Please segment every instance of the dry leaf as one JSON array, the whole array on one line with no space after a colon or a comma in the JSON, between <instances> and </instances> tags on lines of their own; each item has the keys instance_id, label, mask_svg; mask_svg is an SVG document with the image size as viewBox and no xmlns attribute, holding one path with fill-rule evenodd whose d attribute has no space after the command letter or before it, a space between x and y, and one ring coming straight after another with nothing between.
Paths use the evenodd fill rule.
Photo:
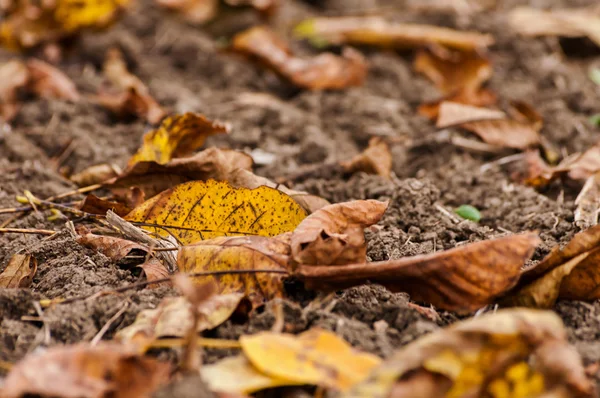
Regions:
<instances>
[{"instance_id":1,"label":"dry leaf","mask_svg":"<svg viewBox=\"0 0 600 398\"><path fill-rule=\"evenodd\" d=\"M582 228L586 228L598 224L598 215L600 211L600 172L597 172L588 178L575 201L576 208L574 214L575 223Z\"/></svg>"},{"instance_id":2,"label":"dry leaf","mask_svg":"<svg viewBox=\"0 0 600 398\"><path fill-rule=\"evenodd\" d=\"M116 262L121 260L135 250L145 253L149 251L147 247L132 241L116 237L96 235L91 233L87 233L77 237L77 242L80 244L97 251Z\"/></svg>"},{"instance_id":3,"label":"dry leaf","mask_svg":"<svg viewBox=\"0 0 600 398\"><path fill-rule=\"evenodd\" d=\"M407 292L414 300L430 303L439 308L463 313L475 310L492 302L494 298L506 292L516 284L520 276L522 267L540 241L536 233L529 232L465 245L446 251L394 260L362 264L318 266L308 265L301 265L296 268L295 275L304 281L308 288L316 290L334 290L366 283L368 281L382 285L393 291Z\"/></svg>"},{"instance_id":4,"label":"dry leaf","mask_svg":"<svg viewBox=\"0 0 600 398\"><path fill-rule=\"evenodd\" d=\"M344 390L365 379L373 368L380 364L381 360L374 355L356 351L346 342L332 332L319 329L311 329L297 336L270 332L263 332L253 335L243 335L240 340L247 363L242 358L226 359L202 369L202 376L212 390L236 393L250 393L272 387L286 385L311 384L338 390Z\"/></svg>"},{"instance_id":5,"label":"dry leaf","mask_svg":"<svg viewBox=\"0 0 600 398\"><path fill-rule=\"evenodd\" d=\"M160 260L156 258L151 258L143 263L137 266L143 270L147 281L153 281L169 277L169 272ZM165 282L158 284L154 284L147 286L150 288L156 288L162 285L171 283L169 282Z\"/></svg>"},{"instance_id":6,"label":"dry leaf","mask_svg":"<svg viewBox=\"0 0 600 398\"><path fill-rule=\"evenodd\" d=\"M293 55L285 42L278 38L274 32L263 26L258 26L240 33L233 38L232 49L238 52L255 58L278 74L300 87L312 89L340 89L352 86L358 86L362 84L366 76L367 66L365 59L358 51L348 48L344 49L341 57L330 53L324 53L312 58L300 58Z\"/></svg>"},{"instance_id":7,"label":"dry leaf","mask_svg":"<svg viewBox=\"0 0 600 398\"><path fill-rule=\"evenodd\" d=\"M251 6L267 16L273 15L280 5L281 0L224 0L228 5L235 6Z\"/></svg>"},{"instance_id":8,"label":"dry leaf","mask_svg":"<svg viewBox=\"0 0 600 398\"><path fill-rule=\"evenodd\" d=\"M81 187L85 187L104 182L121 174L121 170L116 166L111 164L105 163L91 166L71 176L70 180Z\"/></svg>"},{"instance_id":9,"label":"dry leaf","mask_svg":"<svg viewBox=\"0 0 600 398\"><path fill-rule=\"evenodd\" d=\"M156 339L164 337L184 337L192 324L192 311L191 304L183 297L169 297L162 300L156 309L143 310L138 314L134 323L121 330L115 335L115 339L124 343L134 343L142 346ZM224 322L233 314L245 295L237 293L215 295L198 305L198 312L202 315L197 327L198 332L212 329Z\"/></svg>"},{"instance_id":10,"label":"dry leaf","mask_svg":"<svg viewBox=\"0 0 600 398\"><path fill-rule=\"evenodd\" d=\"M102 342L95 346L83 343L75 345L51 347L40 353L30 354L13 367L3 383L3 396L7 398L15 398L29 396L35 396L73 398L96 398L101 397L128 398L144 398L149 396L169 379L169 365L160 363L154 359L141 356L124 346Z\"/></svg>"},{"instance_id":11,"label":"dry leaf","mask_svg":"<svg viewBox=\"0 0 600 398\"><path fill-rule=\"evenodd\" d=\"M248 271L237 274L211 275L192 278L198 283L215 281L219 294L242 293L248 297L255 306L261 304L266 300L283 296L283 278L288 276L290 251L289 240L289 233L272 238L258 236L236 237L221 237L203 241L190 245L184 246L180 249L177 260L179 271L187 273L209 272ZM273 273L265 272L254 273L258 270L273 270Z\"/></svg>"},{"instance_id":12,"label":"dry leaf","mask_svg":"<svg viewBox=\"0 0 600 398\"><path fill-rule=\"evenodd\" d=\"M600 47L600 9L589 8L571 9L559 9L548 11L527 7L517 7L509 13L509 22L512 29L518 33L527 36L544 36L587 37Z\"/></svg>"},{"instance_id":13,"label":"dry leaf","mask_svg":"<svg viewBox=\"0 0 600 398\"><path fill-rule=\"evenodd\" d=\"M371 45L383 47L406 48L417 48L433 44L437 44L464 51L470 51L487 47L494 43L494 38L490 35L473 32L459 31L443 27L415 24L395 23L378 16L360 16L356 17L325 17L309 19L300 23L294 30L297 37L309 39L314 43L319 45L325 44L346 44Z\"/></svg>"},{"instance_id":14,"label":"dry leaf","mask_svg":"<svg viewBox=\"0 0 600 398\"><path fill-rule=\"evenodd\" d=\"M327 206L310 215L301 222L291 236L291 251L293 260L298 264L315 265L339 265L362 262L366 262L366 251L367 247L364 232L365 228L378 222L387 208L388 203L374 200L358 200L349 202L335 204Z\"/></svg>"},{"instance_id":15,"label":"dry leaf","mask_svg":"<svg viewBox=\"0 0 600 398\"><path fill-rule=\"evenodd\" d=\"M182 18L191 23L196 24L202 24L213 19L217 14L219 2L218 0L157 0L157 3L161 6L177 12Z\"/></svg>"},{"instance_id":16,"label":"dry leaf","mask_svg":"<svg viewBox=\"0 0 600 398\"><path fill-rule=\"evenodd\" d=\"M489 106L496 104L497 98L495 94L489 90L485 89L481 89L475 92L463 91L459 91L458 93L443 97L435 101L423 103L418 108L418 113L432 120L437 120L439 116L439 112L441 104L448 102L470 105L478 107Z\"/></svg>"},{"instance_id":17,"label":"dry leaf","mask_svg":"<svg viewBox=\"0 0 600 398\"><path fill-rule=\"evenodd\" d=\"M39 3L26 0L17 0L11 8L4 12L4 17L0 25L0 44L10 48L30 48L43 43L54 42L65 38L74 36L84 29L94 29L103 28L111 24L128 4L130 0L64 0L48 1Z\"/></svg>"},{"instance_id":18,"label":"dry leaf","mask_svg":"<svg viewBox=\"0 0 600 398\"><path fill-rule=\"evenodd\" d=\"M454 102L445 101L440 104L439 113L436 124L436 128L446 128L452 126L460 125L464 123L486 120L497 120L506 118L506 114L499 110L475 107Z\"/></svg>"},{"instance_id":19,"label":"dry leaf","mask_svg":"<svg viewBox=\"0 0 600 398\"><path fill-rule=\"evenodd\" d=\"M30 255L18 254L14 254L5 268L0 274L0 288L24 288L29 286L32 282L37 270L37 260Z\"/></svg>"},{"instance_id":20,"label":"dry leaf","mask_svg":"<svg viewBox=\"0 0 600 398\"><path fill-rule=\"evenodd\" d=\"M183 245L219 236L240 235L251 235L272 236L291 231L306 217L305 211L290 197L277 190L263 186L252 190L244 188L232 188L228 183L211 180L206 182L194 181L178 185L150 199L134 210L125 218L129 221L141 223L147 229L164 236L175 236Z\"/></svg>"},{"instance_id":21,"label":"dry leaf","mask_svg":"<svg viewBox=\"0 0 600 398\"><path fill-rule=\"evenodd\" d=\"M12 60L0 66L0 118L5 122L10 122L17 114L20 107L18 99L18 91L26 86L29 78L29 72L24 63L16 60Z\"/></svg>"},{"instance_id":22,"label":"dry leaf","mask_svg":"<svg viewBox=\"0 0 600 398\"><path fill-rule=\"evenodd\" d=\"M183 157L190 154L203 145L206 138L211 135L227 133L229 129L226 125L216 122L212 122L205 118L204 116L192 113L186 113L182 115L175 115L164 119L158 129L149 132L144 135L142 147L133 155L128 164L130 167L136 163L144 161L153 161L159 164L165 164L175 157Z\"/></svg>"},{"instance_id":23,"label":"dry leaf","mask_svg":"<svg viewBox=\"0 0 600 398\"><path fill-rule=\"evenodd\" d=\"M196 180L201 180L205 181L209 179L222 180L228 180L230 175L237 169L250 170L253 165L252 157L242 152L228 149L221 149L212 147L204 150L192 156L173 159L165 164L160 164L154 161L143 161L133 164L117 177L108 182L106 186L119 198L127 196L133 186L140 189L146 198L150 198L163 191L181 183Z\"/></svg>"},{"instance_id":24,"label":"dry leaf","mask_svg":"<svg viewBox=\"0 0 600 398\"><path fill-rule=\"evenodd\" d=\"M499 398L518 397L593 397L594 386L586 376L581 359L575 349L568 343L565 329L560 318L553 312L522 309L497 311L456 323L447 328L427 335L398 350L378 367L374 369L367 380L353 387L349 392L342 394L342 398L367 397L377 398L491 397ZM432 392L428 396L423 392Z\"/></svg>"},{"instance_id":25,"label":"dry leaf","mask_svg":"<svg viewBox=\"0 0 600 398\"><path fill-rule=\"evenodd\" d=\"M122 217L130 213L132 209L125 205L119 202L110 201L105 199L102 199L92 194L88 194L79 206L79 209L84 212L92 214L105 215L108 210L112 210L114 212L118 215Z\"/></svg>"},{"instance_id":26,"label":"dry leaf","mask_svg":"<svg viewBox=\"0 0 600 398\"><path fill-rule=\"evenodd\" d=\"M108 51L104 65L103 70L105 76L118 91L114 93L110 92L100 92L96 99L99 103L120 117L135 115L146 120L152 124L158 124L167 114L150 94L147 86L137 77L129 72L125 61L121 53L118 49L114 48Z\"/></svg>"},{"instance_id":27,"label":"dry leaf","mask_svg":"<svg viewBox=\"0 0 600 398\"><path fill-rule=\"evenodd\" d=\"M374 174L379 175L387 179L391 178L392 161L392 157L389 146L384 140L379 137L374 137L370 139L368 148L358 155L349 161L340 163L346 172L352 173L355 172L363 172L369 174Z\"/></svg>"},{"instance_id":28,"label":"dry leaf","mask_svg":"<svg viewBox=\"0 0 600 398\"><path fill-rule=\"evenodd\" d=\"M29 73L28 86L28 90L40 97L45 98L56 98L63 99L75 102L81 98L73 81L62 72L56 68L49 64L39 60L31 59L26 64Z\"/></svg>"}]
</instances>

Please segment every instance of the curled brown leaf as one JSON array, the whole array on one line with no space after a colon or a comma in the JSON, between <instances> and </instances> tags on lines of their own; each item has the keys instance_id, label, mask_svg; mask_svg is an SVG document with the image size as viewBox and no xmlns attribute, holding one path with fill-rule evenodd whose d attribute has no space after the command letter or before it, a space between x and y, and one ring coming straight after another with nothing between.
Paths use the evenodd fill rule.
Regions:
<instances>
[{"instance_id":1,"label":"curled brown leaf","mask_svg":"<svg viewBox=\"0 0 600 398\"><path fill-rule=\"evenodd\" d=\"M0 288L24 288L29 286L32 282L37 270L37 260L30 255L26 254L14 254L4 269L0 274Z\"/></svg>"},{"instance_id":2,"label":"curled brown leaf","mask_svg":"<svg viewBox=\"0 0 600 398\"><path fill-rule=\"evenodd\" d=\"M29 73L28 90L42 98L59 98L75 102L80 99L80 95L73 81L69 78L60 70L45 62L35 59L30 59L26 64Z\"/></svg>"},{"instance_id":3,"label":"curled brown leaf","mask_svg":"<svg viewBox=\"0 0 600 398\"><path fill-rule=\"evenodd\" d=\"M142 252L146 252L150 250L143 245L121 238L108 236L96 235L91 233L87 233L77 237L77 242L85 246L98 251L114 261L120 261L135 250Z\"/></svg>"},{"instance_id":4,"label":"curled brown leaf","mask_svg":"<svg viewBox=\"0 0 600 398\"><path fill-rule=\"evenodd\" d=\"M392 160L392 155L389 146L384 140L379 137L372 137L369 142L369 146L361 153L350 160L351 161L341 162L342 167L349 173L358 172L364 172L368 174L374 174L379 175L387 179L391 178Z\"/></svg>"}]
</instances>

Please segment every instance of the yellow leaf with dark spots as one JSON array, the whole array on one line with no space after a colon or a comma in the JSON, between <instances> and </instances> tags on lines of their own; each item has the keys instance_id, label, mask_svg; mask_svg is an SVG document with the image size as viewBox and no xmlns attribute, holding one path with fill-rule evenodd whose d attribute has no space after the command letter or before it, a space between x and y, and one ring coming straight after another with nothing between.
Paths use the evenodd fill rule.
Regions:
<instances>
[{"instance_id":1,"label":"yellow leaf with dark spots","mask_svg":"<svg viewBox=\"0 0 600 398\"><path fill-rule=\"evenodd\" d=\"M162 236L174 236L182 245L220 236L251 235L273 236L292 231L306 216L306 212L289 196L275 189L263 186L254 189L232 188L228 183L211 180L206 182L194 181L178 185L161 193L142 204L125 217L126 220L139 223L147 229L155 232Z\"/></svg>"}]
</instances>

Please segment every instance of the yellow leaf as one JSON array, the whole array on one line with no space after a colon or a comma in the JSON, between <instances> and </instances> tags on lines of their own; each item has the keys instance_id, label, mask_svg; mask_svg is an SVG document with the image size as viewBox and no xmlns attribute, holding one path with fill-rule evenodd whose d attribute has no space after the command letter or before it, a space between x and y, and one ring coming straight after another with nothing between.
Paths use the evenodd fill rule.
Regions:
<instances>
[{"instance_id":1,"label":"yellow leaf","mask_svg":"<svg viewBox=\"0 0 600 398\"><path fill-rule=\"evenodd\" d=\"M145 134L142 147L138 151L129 161L128 165L131 166L138 162L145 161L154 161L159 164L165 164L175 157L182 157L190 154L203 145L206 138L211 135L218 134L227 133L228 129L226 125L216 122L211 122L203 116L191 112L166 118L161 124L158 129Z\"/></svg>"},{"instance_id":2,"label":"yellow leaf","mask_svg":"<svg viewBox=\"0 0 600 398\"><path fill-rule=\"evenodd\" d=\"M274 378L264 374L259 371L242 355L238 356L226 358L214 364L206 365L201 368L201 375L204 381L211 390L220 392L248 394L268 388L298 384L303 384L284 379Z\"/></svg>"},{"instance_id":3,"label":"yellow leaf","mask_svg":"<svg viewBox=\"0 0 600 398\"><path fill-rule=\"evenodd\" d=\"M180 249L177 262L179 270L187 273L238 270L245 270L249 272L238 274L234 273L216 276L192 277L196 283L215 282L218 293L243 293L256 305L262 304L265 300L283 296L283 278L287 275L290 252L289 233L273 238L259 236L239 237L220 237L185 246ZM273 270L273 273L264 272L251 273L256 270Z\"/></svg>"},{"instance_id":4,"label":"yellow leaf","mask_svg":"<svg viewBox=\"0 0 600 398\"><path fill-rule=\"evenodd\" d=\"M243 336L240 339L244 353L255 367L261 372L272 377L284 379L292 381L296 384L312 384L345 391L353 385L362 381L368 376L371 370L381 362L379 358L371 354L356 351L347 343L332 332L318 329L312 329L297 336L270 332L265 332L253 335Z\"/></svg>"},{"instance_id":5,"label":"yellow leaf","mask_svg":"<svg viewBox=\"0 0 600 398\"><path fill-rule=\"evenodd\" d=\"M37 270L37 261L30 255L18 254L14 254L4 270L0 275L0 288L13 288L28 287L31 283L34 276Z\"/></svg>"},{"instance_id":6,"label":"yellow leaf","mask_svg":"<svg viewBox=\"0 0 600 398\"><path fill-rule=\"evenodd\" d=\"M299 223L306 217L305 211L291 198L278 190L267 187L260 187L252 190L244 188L232 188L228 183L211 180L206 182L194 181L178 185L152 198L133 210L125 219L129 221L143 223L146 228L163 236L174 235L183 245L220 236L247 235L273 236L294 230Z\"/></svg>"}]
</instances>

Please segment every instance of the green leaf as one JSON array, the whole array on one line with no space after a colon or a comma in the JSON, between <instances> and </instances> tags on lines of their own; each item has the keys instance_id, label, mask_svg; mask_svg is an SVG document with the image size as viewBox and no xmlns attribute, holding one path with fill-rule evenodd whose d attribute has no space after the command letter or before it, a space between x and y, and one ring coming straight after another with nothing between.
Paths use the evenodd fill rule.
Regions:
<instances>
[{"instance_id":1,"label":"green leaf","mask_svg":"<svg viewBox=\"0 0 600 398\"><path fill-rule=\"evenodd\" d=\"M589 72L589 77L595 84L600 85L600 68L591 68Z\"/></svg>"},{"instance_id":2,"label":"green leaf","mask_svg":"<svg viewBox=\"0 0 600 398\"><path fill-rule=\"evenodd\" d=\"M600 113L599 113L589 117L589 123L596 127L600 127Z\"/></svg>"},{"instance_id":3,"label":"green leaf","mask_svg":"<svg viewBox=\"0 0 600 398\"><path fill-rule=\"evenodd\" d=\"M481 218L481 214L478 209L473 206L469 205L461 205L461 206L456 209L455 208L455 213L461 217L465 219L470 220L475 222L479 222Z\"/></svg>"}]
</instances>

